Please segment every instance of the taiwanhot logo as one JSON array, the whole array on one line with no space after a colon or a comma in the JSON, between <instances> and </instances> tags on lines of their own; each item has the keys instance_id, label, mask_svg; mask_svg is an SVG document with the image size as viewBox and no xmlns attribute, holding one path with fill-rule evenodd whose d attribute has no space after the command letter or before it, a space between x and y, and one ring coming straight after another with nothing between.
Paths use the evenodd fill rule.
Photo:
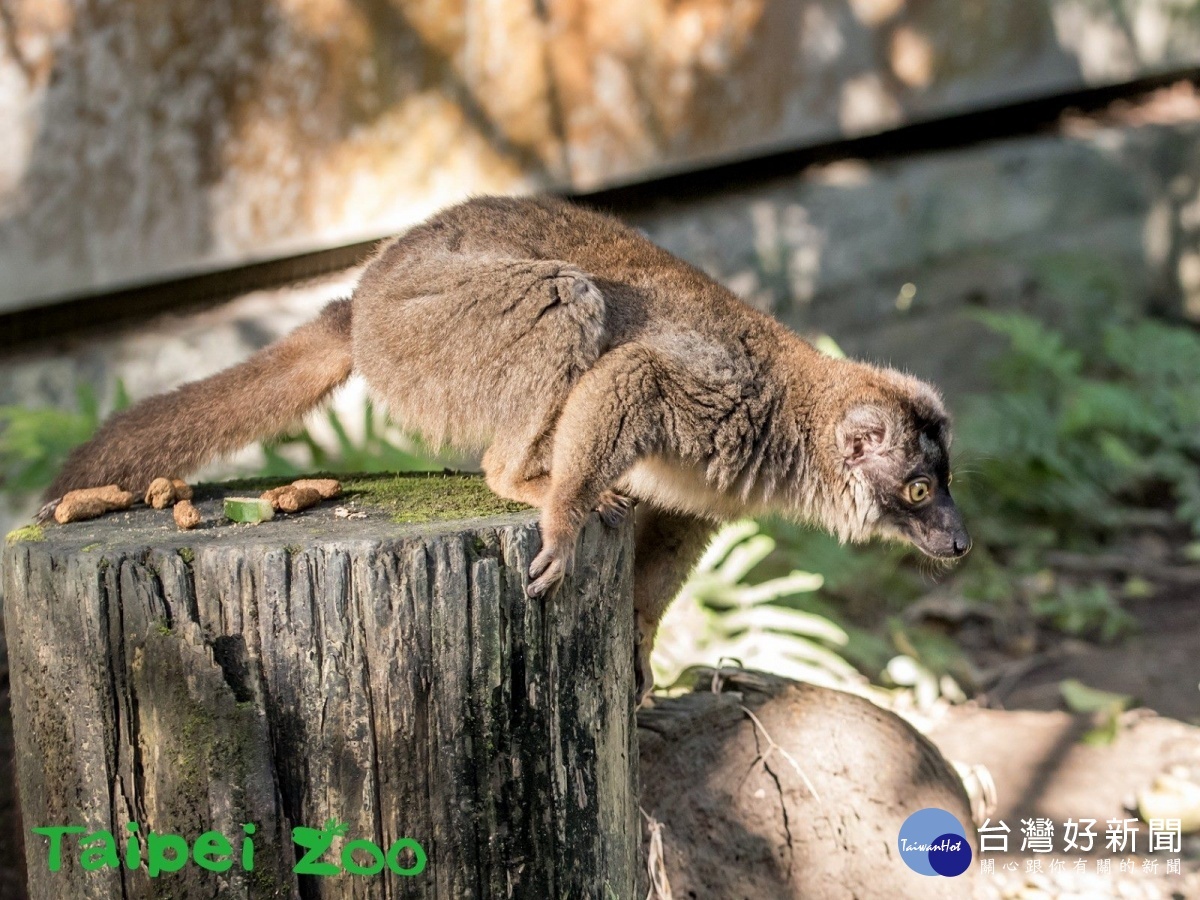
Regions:
<instances>
[{"instance_id":1,"label":"taiwanhot logo","mask_svg":"<svg viewBox=\"0 0 1200 900\"><path fill-rule=\"evenodd\" d=\"M910 869L922 875L952 877L957 876L965 872L971 864L972 852L965 830L957 818L949 812L939 808L924 808L910 815L904 822L899 832L898 845L901 858Z\"/></svg>"}]
</instances>

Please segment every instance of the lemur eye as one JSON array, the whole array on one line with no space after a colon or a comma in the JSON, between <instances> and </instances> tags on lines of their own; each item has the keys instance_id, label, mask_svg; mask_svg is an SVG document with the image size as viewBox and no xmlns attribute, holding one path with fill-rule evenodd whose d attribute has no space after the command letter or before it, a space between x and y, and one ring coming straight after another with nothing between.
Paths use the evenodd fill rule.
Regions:
<instances>
[{"instance_id":1,"label":"lemur eye","mask_svg":"<svg viewBox=\"0 0 1200 900\"><path fill-rule=\"evenodd\" d=\"M930 495L930 484L928 480L924 478L918 478L910 482L904 487L904 494L905 498L910 504L917 505L927 500Z\"/></svg>"}]
</instances>

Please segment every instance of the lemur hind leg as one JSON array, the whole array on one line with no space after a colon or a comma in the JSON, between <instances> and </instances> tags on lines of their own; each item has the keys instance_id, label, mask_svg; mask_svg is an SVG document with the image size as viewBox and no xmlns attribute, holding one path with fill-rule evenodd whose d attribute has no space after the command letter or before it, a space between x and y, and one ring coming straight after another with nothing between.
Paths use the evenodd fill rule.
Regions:
<instances>
[{"instance_id":1,"label":"lemur hind leg","mask_svg":"<svg viewBox=\"0 0 1200 900\"><path fill-rule=\"evenodd\" d=\"M550 485L547 441L537 440L533 447L516 449L498 442L493 444L484 454L481 463L487 485L498 496L539 508L543 506Z\"/></svg>"},{"instance_id":2,"label":"lemur hind leg","mask_svg":"<svg viewBox=\"0 0 1200 900\"><path fill-rule=\"evenodd\" d=\"M548 472L554 427L574 384L601 359L608 345L605 299L588 274L562 261L505 259L448 253L429 261L400 247L391 253L392 262L362 281L355 297L355 364L375 398L386 404L392 416L406 428L423 436L431 444L471 453L490 447L486 469L499 494L536 502L538 489L520 485Z\"/></svg>"},{"instance_id":3,"label":"lemur hind leg","mask_svg":"<svg viewBox=\"0 0 1200 900\"><path fill-rule=\"evenodd\" d=\"M619 528L634 507L634 500L614 490L605 490L600 496L596 509L603 523L611 528Z\"/></svg>"},{"instance_id":4,"label":"lemur hind leg","mask_svg":"<svg viewBox=\"0 0 1200 900\"><path fill-rule=\"evenodd\" d=\"M504 460L510 457L506 450L494 444L484 455L481 463L488 486L497 496L539 508L544 505L551 481L546 466L505 464ZM614 490L606 490L600 495L595 508L604 524L611 528L619 528L635 505L632 499Z\"/></svg>"},{"instance_id":5,"label":"lemur hind leg","mask_svg":"<svg viewBox=\"0 0 1200 900\"><path fill-rule=\"evenodd\" d=\"M654 687L654 680L650 662L659 624L669 605L675 598L707 547L718 526L717 522L686 514L669 512L643 504L636 511L636 539L634 569L634 604L636 623L635 673L637 686L637 703L641 703Z\"/></svg>"}]
</instances>

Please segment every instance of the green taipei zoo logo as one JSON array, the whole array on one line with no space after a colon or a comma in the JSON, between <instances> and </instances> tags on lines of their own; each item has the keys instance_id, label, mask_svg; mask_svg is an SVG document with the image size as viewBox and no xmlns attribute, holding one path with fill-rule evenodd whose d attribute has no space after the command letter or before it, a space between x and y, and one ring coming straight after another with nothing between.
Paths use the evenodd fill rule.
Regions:
<instances>
[{"instance_id":1,"label":"green taipei zoo logo","mask_svg":"<svg viewBox=\"0 0 1200 900\"><path fill-rule=\"evenodd\" d=\"M320 829L301 826L293 828L292 837L299 858L293 869L295 874L328 877L345 873L358 876L378 875L386 869L397 875L410 877L420 875L426 867L428 857L420 843L412 838L400 838L385 850L373 841L360 839L343 842L339 852L331 853L334 840L349 835L350 825L331 819ZM235 850L234 842L218 831L206 831L191 842L179 835L149 831L142 833L138 822L127 823L123 865L131 871L142 867L144 838L146 871L151 878L181 870L190 862L201 869L218 873L229 871L236 863L243 871L252 872L254 867L256 825L244 823L239 847ZM91 831L83 826L32 827L32 833L48 838L47 868L52 873L62 869L65 839L82 835L71 850L84 872L118 868L123 864L117 838L108 830Z\"/></svg>"}]
</instances>

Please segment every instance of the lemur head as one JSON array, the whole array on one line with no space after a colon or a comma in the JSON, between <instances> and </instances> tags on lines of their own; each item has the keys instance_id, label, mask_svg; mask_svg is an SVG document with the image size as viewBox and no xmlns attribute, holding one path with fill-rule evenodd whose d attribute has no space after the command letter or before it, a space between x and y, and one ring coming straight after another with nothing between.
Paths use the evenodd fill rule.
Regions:
<instances>
[{"instance_id":1,"label":"lemur head","mask_svg":"<svg viewBox=\"0 0 1200 900\"><path fill-rule=\"evenodd\" d=\"M971 541L950 491L952 478L949 463L950 421L938 393L926 383L897 372L854 364L859 376L857 385L840 404L833 437L844 485L845 523L833 529L844 538L859 540L877 535L910 543L929 556L944 560L958 559L970 551Z\"/></svg>"}]
</instances>

